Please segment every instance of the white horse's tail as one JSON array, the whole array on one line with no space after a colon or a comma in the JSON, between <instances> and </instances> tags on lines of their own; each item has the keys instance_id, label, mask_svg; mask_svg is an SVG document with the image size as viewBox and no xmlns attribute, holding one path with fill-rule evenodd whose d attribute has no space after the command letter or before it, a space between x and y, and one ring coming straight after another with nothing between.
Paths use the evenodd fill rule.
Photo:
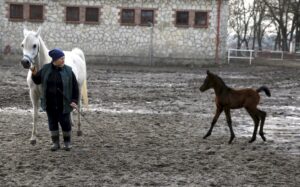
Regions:
<instances>
[{"instance_id":1,"label":"white horse's tail","mask_svg":"<svg viewBox=\"0 0 300 187\"><path fill-rule=\"evenodd\" d=\"M85 79L82 86L81 91L82 98L83 100L83 104L86 106L84 107L88 107L88 101L87 86L87 82L86 77ZM86 66L85 63L86 63L84 54L82 50L78 48L74 48L73 50L72 48L72 52L76 54L83 60L84 64L83 65L85 66L83 66L85 70Z\"/></svg>"},{"instance_id":2,"label":"white horse's tail","mask_svg":"<svg viewBox=\"0 0 300 187\"><path fill-rule=\"evenodd\" d=\"M84 80L81 90L82 95L83 103L85 106L86 107L88 107L88 101L87 86L87 82L88 81Z\"/></svg>"},{"instance_id":3,"label":"white horse's tail","mask_svg":"<svg viewBox=\"0 0 300 187\"><path fill-rule=\"evenodd\" d=\"M74 48L73 50L72 48L72 52L74 52L76 54L85 62L85 58L84 54L82 50L78 48Z\"/></svg>"}]
</instances>

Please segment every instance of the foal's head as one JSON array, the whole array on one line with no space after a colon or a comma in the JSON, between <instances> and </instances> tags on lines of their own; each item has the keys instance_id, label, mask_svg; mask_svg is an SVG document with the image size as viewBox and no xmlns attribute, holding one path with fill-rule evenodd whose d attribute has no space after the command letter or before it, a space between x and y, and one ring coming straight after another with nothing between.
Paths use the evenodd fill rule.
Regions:
<instances>
[{"instance_id":1,"label":"foal's head","mask_svg":"<svg viewBox=\"0 0 300 187\"><path fill-rule=\"evenodd\" d=\"M29 69L31 67L35 65L36 61L35 59L37 58L39 50L40 44L39 39L40 31L41 29L39 28L37 32L31 31L29 31L26 29L23 30L24 35L24 39L21 44L22 49L23 53L23 57L21 61L21 63L25 69Z\"/></svg>"},{"instance_id":2,"label":"foal's head","mask_svg":"<svg viewBox=\"0 0 300 187\"><path fill-rule=\"evenodd\" d=\"M213 88L217 86L222 86L220 87L226 86L222 79L216 75L207 70L207 75L205 79L203 84L202 85L199 89L202 93L203 92L209 89Z\"/></svg>"},{"instance_id":3,"label":"foal's head","mask_svg":"<svg viewBox=\"0 0 300 187\"><path fill-rule=\"evenodd\" d=\"M203 92L213 87L213 77L212 73L209 72L209 70L207 70L207 75L202 85L199 89L202 93Z\"/></svg>"}]
</instances>

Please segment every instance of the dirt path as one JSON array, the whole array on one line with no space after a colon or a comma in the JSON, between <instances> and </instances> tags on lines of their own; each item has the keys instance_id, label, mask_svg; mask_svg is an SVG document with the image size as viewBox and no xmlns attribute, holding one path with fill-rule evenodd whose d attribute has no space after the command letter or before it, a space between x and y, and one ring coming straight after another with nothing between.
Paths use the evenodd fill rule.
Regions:
<instances>
[{"instance_id":1,"label":"dirt path","mask_svg":"<svg viewBox=\"0 0 300 187\"><path fill-rule=\"evenodd\" d=\"M89 108L84 110L85 116L92 124L83 121L84 137L73 136L73 148L71 152L59 151L54 153L49 151L50 141L45 113L40 112L37 146L30 145L29 140L31 133L32 113L27 86L25 82L27 72L15 64L2 63L0 71L0 186L296 186L300 185L300 84L299 67L276 66L257 64L251 66L234 63L220 66L190 67L145 67L88 65L88 84L90 103ZM219 74L230 87L236 88L268 86L273 96L269 98L262 93L260 108L268 113L265 126L267 142L263 142L260 137L252 144L248 143L253 130L253 122L244 110L232 110L233 127L236 135L233 145L228 145L229 132L224 115L222 114L211 136L207 140L202 139L209 127L215 110L213 91L200 93L198 89L204 78L206 69Z\"/></svg>"}]
</instances>

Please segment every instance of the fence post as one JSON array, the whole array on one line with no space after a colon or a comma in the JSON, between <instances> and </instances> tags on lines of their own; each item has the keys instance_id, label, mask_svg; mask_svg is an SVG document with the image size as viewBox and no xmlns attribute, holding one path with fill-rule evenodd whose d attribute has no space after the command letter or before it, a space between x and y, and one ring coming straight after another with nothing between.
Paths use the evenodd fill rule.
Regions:
<instances>
[{"instance_id":1,"label":"fence post","mask_svg":"<svg viewBox=\"0 0 300 187\"><path fill-rule=\"evenodd\" d=\"M228 65L230 62L230 50L232 49L228 49Z\"/></svg>"},{"instance_id":2,"label":"fence post","mask_svg":"<svg viewBox=\"0 0 300 187\"><path fill-rule=\"evenodd\" d=\"M250 66L252 63L252 50L250 50Z\"/></svg>"},{"instance_id":3,"label":"fence post","mask_svg":"<svg viewBox=\"0 0 300 187\"><path fill-rule=\"evenodd\" d=\"M2 37L0 37L0 60L2 58L3 52L2 41Z\"/></svg>"}]
</instances>

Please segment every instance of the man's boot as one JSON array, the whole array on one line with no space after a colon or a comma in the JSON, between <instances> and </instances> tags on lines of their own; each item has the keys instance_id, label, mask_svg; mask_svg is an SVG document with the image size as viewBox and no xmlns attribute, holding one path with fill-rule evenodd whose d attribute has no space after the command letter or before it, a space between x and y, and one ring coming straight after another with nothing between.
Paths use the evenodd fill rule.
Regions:
<instances>
[{"instance_id":1,"label":"man's boot","mask_svg":"<svg viewBox=\"0 0 300 187\"><path fill-rule=\"evenodd\" d=\"M50 131L51 135L52 143L53 143L51 147L51 151L58 151L56 150L60 149L59 138L59 131Z\"/></svg>"},{"instance_id":2,"label":"man's boot","mask_svg":"<svg viewBox=\"0 0 300 187\"><path fill-rule=\"evenodd\" d=\"M71 145L71 131L65 132L64 130L63 132L64 146L64 150L69 151L70 151L72 146Z\"/></svg>"}]
</instances>

